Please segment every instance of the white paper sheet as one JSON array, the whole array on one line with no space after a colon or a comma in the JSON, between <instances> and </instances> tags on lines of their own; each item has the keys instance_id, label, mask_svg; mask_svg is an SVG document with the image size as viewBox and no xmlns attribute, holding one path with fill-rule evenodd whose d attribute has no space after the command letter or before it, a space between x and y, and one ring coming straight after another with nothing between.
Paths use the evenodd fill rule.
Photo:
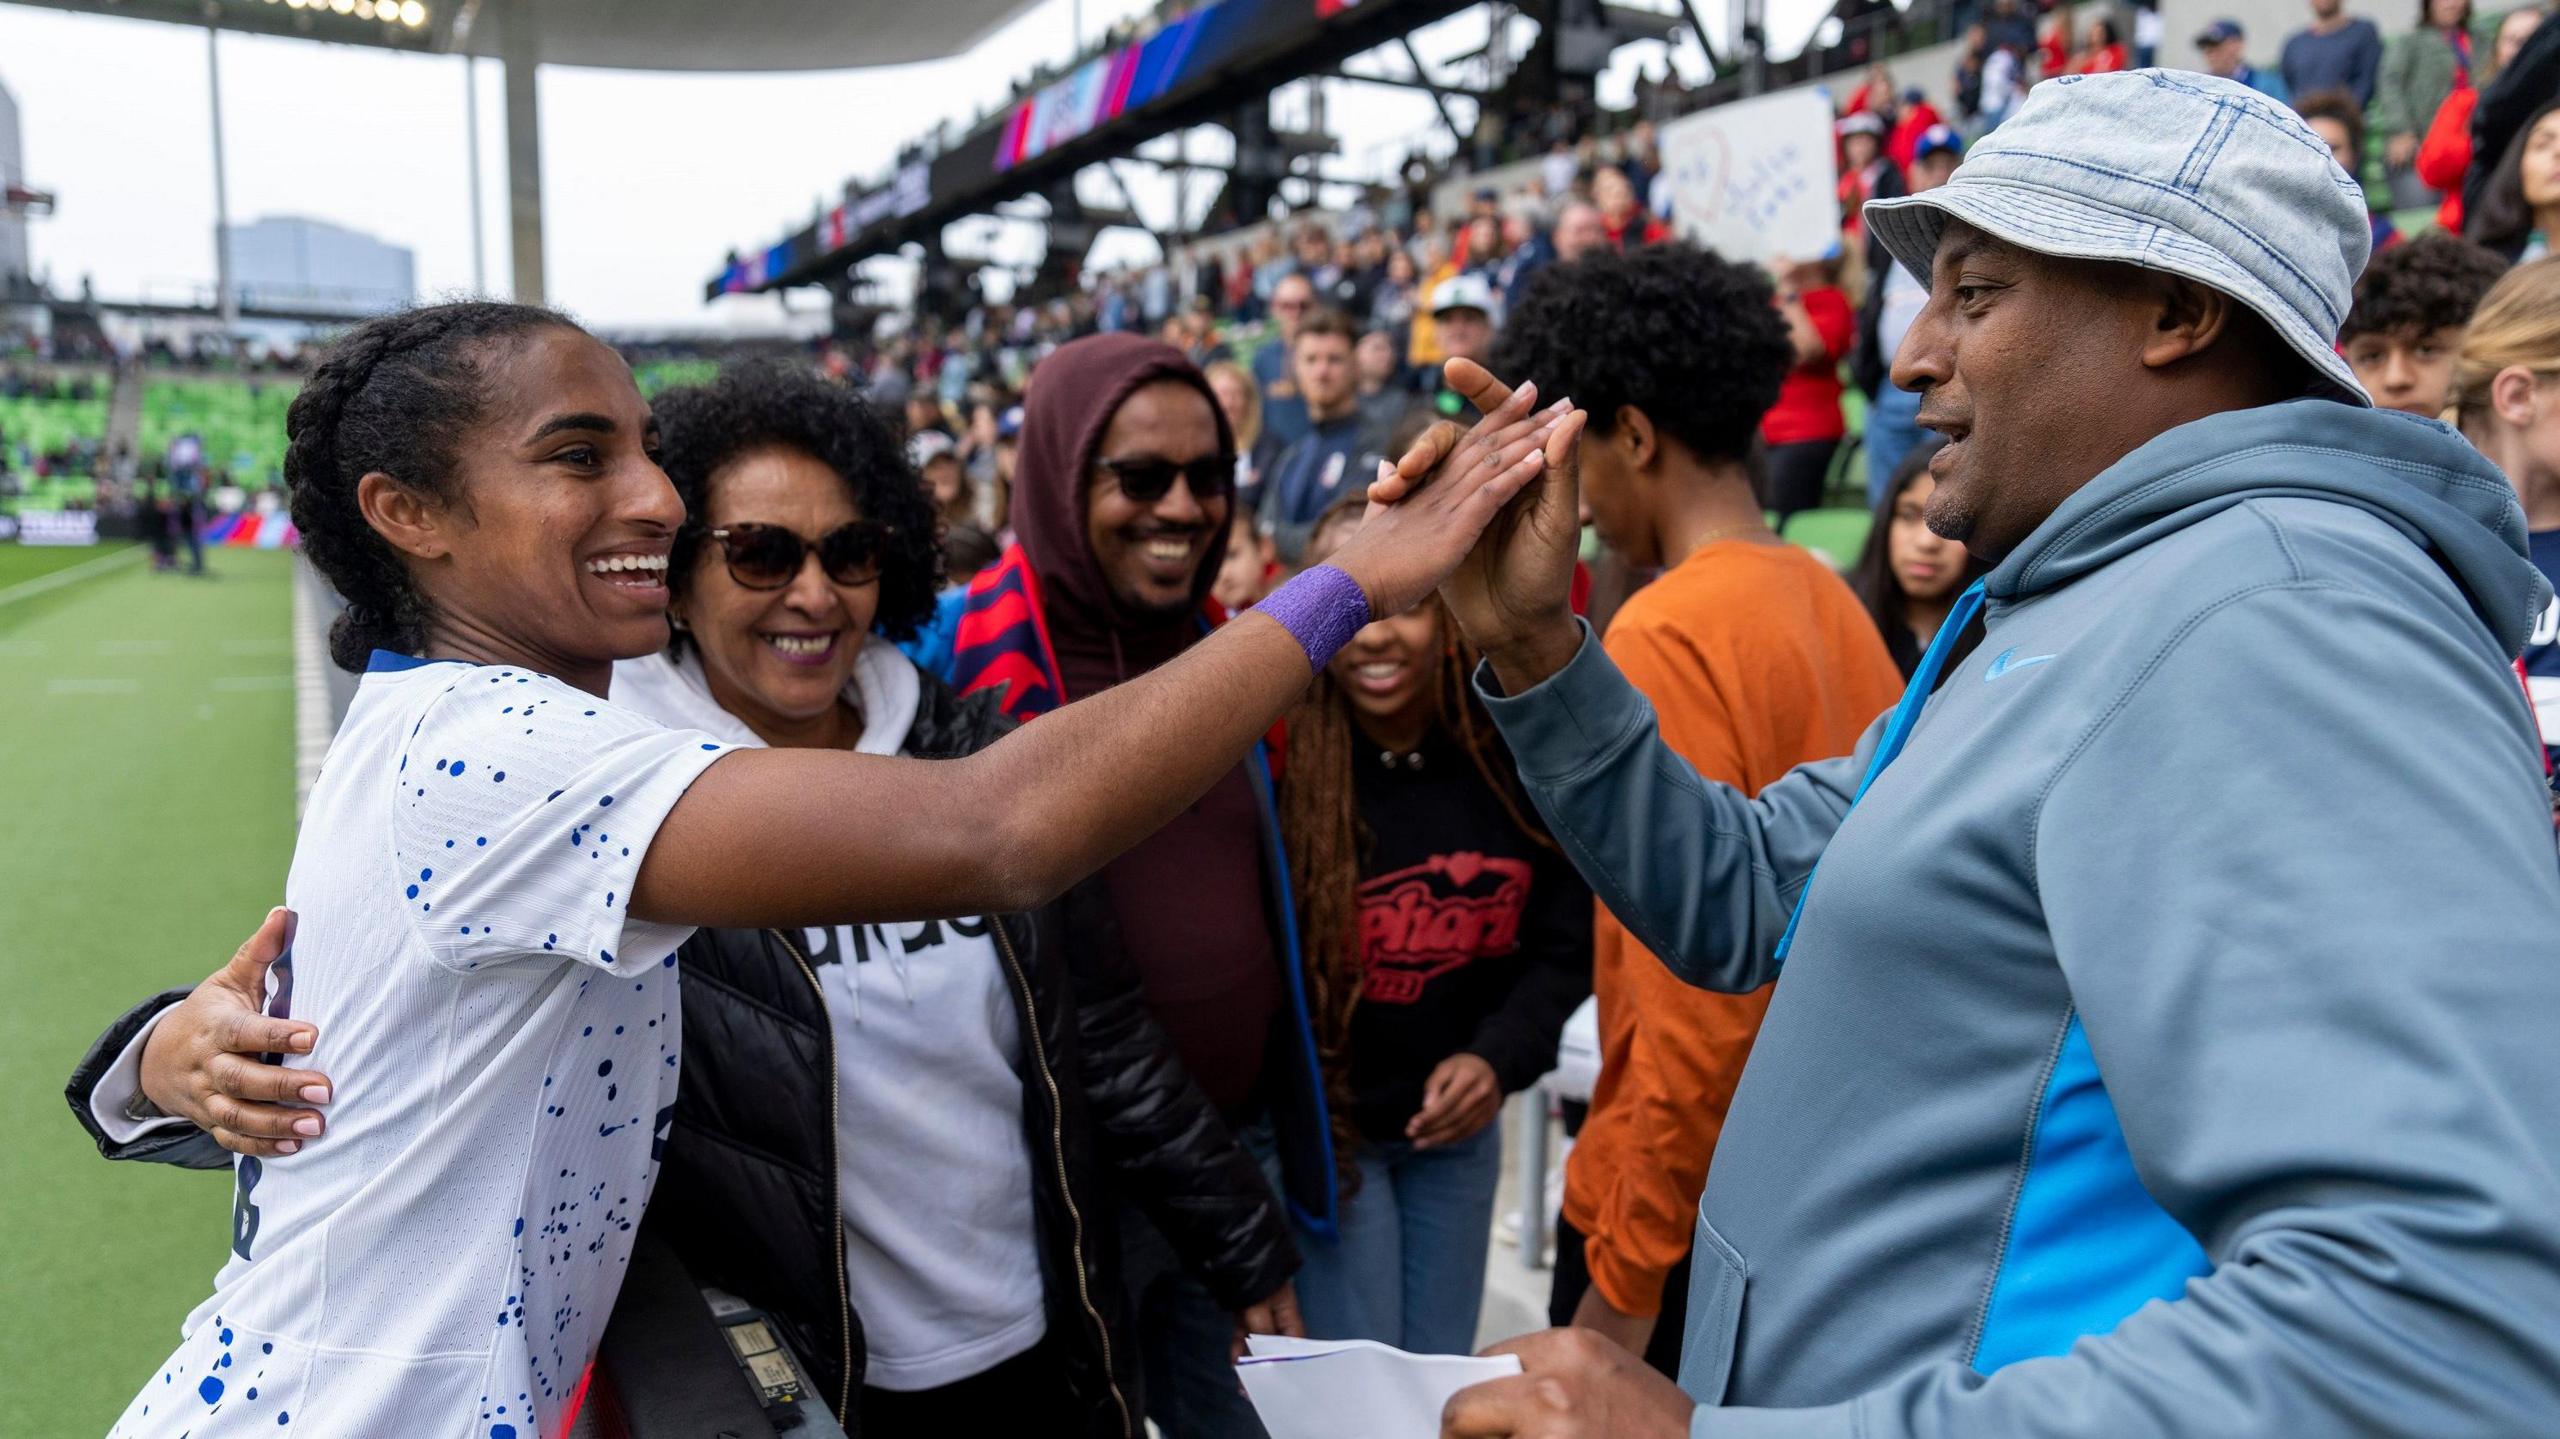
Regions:
<instances>
[{"instance_id":1,"label":"white paper sheet","mask_svg":"<svg viewBox=\"0 0 2560 1439\"><path fill-rule=\"evenodd\" d=\"M1372 1341L1318 1341L1255 1334L1248 1337L1249 1357L1238 1363L1239 1376L1272 1439L1437 1439L1441 1411L1451 1395L1473 1384L1522 1372L1518 1359L1412 1354Z\"/></svg>"}]
</instances>

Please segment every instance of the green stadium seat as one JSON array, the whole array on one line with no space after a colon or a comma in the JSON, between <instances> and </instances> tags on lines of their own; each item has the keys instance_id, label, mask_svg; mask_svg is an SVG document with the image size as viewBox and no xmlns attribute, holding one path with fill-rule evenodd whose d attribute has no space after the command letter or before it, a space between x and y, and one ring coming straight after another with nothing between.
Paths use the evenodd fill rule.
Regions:
<instances>
[{"instance_id":1,"label":"green stadium seat","mask_svg":"<svg viewBox=\"0 0 2560 1439\"><path fill-rule=\"evenodd\" d=\"M1865 509L1840 507L1799 511L1790 517L1782 533L1783 538L1818 553L1837 570L1846 571L1854 564L1865 543L1871 520L1871 513Z\"/></svg>"}]
</instances>

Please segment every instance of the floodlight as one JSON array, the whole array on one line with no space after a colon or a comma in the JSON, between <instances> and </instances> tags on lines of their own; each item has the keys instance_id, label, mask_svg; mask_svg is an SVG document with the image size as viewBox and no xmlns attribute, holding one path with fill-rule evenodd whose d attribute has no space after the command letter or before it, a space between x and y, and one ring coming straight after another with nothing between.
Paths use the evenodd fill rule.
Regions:
<instances>
[{"instance_id":1,"label":"floodlight","mask_svg":"<svg viewBox=\"0 0 2560 1439\"><path fill-rule=\"evenodd\" d=\"M417 0L403 0L398 9L401 21L410 28L418 28L424 24L426 16L425 7Z\"/></svg>"}]
</instances>

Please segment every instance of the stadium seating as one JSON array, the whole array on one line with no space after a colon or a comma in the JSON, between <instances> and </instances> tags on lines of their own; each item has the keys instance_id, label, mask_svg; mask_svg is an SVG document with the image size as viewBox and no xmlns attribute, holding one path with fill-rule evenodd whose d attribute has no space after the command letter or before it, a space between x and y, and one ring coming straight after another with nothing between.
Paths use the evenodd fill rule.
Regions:
<instances>
[{"instance_id":1,"label":"stadium seating","mask_svg":"<svg viewBox=\"0 0 2560 1439\"><path fill-rule=\"evenodd\" d=\"M719 361L711 359L666 359L641 361L633 367L635 381L644 398L652 399L666 389L678 386L706 384L716 379L720 368Z\"/></svg>"},{"instance_id":2,"label":"stadium seating","mask_svg":"<svg viewBox=\"0 0 2560 1439\"><path fill-rule=\"evenodd\" d=\"M147 458L162 455L173 440L191 431L201 437L208 466L228 472L234 483L253 488L280 482L285 448L285 414L298 387L293 381L270 378L256 380L156 377L145 380L136 451Z\"/></svg>"},{"instance_id":3,"label":"stadium seating","mask_svg":"<svg viewBox=\"0 0 2560 1439\"><path fill-rule=\"evenodd\" d=\"M33 455L69 447L74 441L100 442L106 434L108 414L108 386L101 381L94 398L82 400L25 395L13 397L0 395L0 434L12 448L22 445Z\"/></svg>"}]
</instances>

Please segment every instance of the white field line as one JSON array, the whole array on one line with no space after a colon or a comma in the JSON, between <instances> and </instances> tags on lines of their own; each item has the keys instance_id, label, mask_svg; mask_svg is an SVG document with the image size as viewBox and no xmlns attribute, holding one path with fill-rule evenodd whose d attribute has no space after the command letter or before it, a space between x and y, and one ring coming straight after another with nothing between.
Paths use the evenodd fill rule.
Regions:
<instances>
[{"instance_id":1,"label":"white field line","mask_svg":"<svg viewBox=\"0 0 2560 1439\"><path fill-rule=\"evenodd\" d=\"M316 579L306 561L297 555L292 595L293 682L295 693L296 767L296 811L298 820L315 781L335 730L328 689L321 609L312 596Z\"/></svg>"},{"instance_id":2,"label":"white field line","mask_svg":"<svg viewBox=\"0 0 2560 1439\"><path fill-rule=\"evenodd\" d=\"M0 589L0 607L52 591L93 575L138 561L146 552L144 546L134 545L74 566Z\"/></svg>"}]
</instances>

